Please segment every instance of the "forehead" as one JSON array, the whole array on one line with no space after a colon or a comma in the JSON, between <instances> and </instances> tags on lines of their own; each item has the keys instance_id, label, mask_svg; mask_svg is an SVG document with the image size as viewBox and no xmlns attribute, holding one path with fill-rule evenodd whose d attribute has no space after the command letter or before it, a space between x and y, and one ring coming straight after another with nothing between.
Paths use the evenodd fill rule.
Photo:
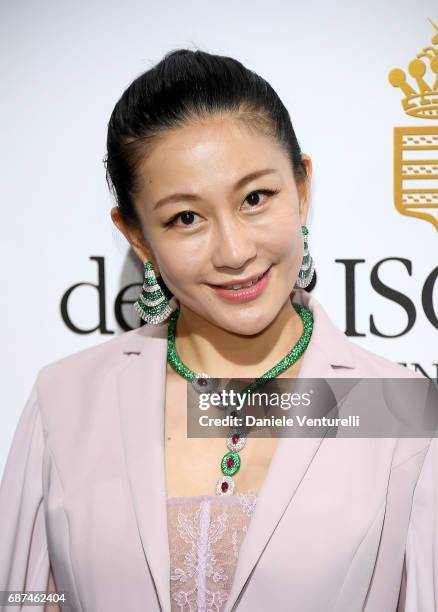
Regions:
<instances>
[{"instance_id":1,"label":"forehead","mask_svg":"<svg viewBox=\"0 0 438 612\"><path fill-rule=\"evenodd\" d=\"M255 128L251 128L240 121L229 117L215 117L201 121L191 122L183 127L167 130L155 138L140 167L145 192L167 191L183 188L198 191L203 187L236 182L244 173L275 166L280 172L286 170L289 165L289 160L284 150L271 138Z\"/></svg>"}]
</instances>

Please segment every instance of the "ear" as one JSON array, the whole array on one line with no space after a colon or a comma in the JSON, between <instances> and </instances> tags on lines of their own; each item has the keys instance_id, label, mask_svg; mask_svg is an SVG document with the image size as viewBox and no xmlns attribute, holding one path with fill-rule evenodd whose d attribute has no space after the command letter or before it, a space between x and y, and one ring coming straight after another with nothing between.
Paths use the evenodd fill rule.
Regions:
<instances>
[{"instance_id":1,"label":"ear","mask_svg":"<svg viewBox=\"0 0 438 612\"><path fill-rule=\"evenodd\" d=\"M301 225L306 225L310 205L311 187L311 180L313 171L313 167L311 159L308 154L302 153L302 159L305 166L306 167L307 177L301 179L298 186L298 190L300 202L300 215Z\"/></svg>"},{"instance_id":2,"label":"ear","mask_svg":"<svg viewBox=\"0 0 438 612\"><path fill-rule=\"evenodd\" d=\"M113 222L126 239L128 241L142 263L143 265L146 261L150 261L153 263L156 274L159 275L159 270L155 259L150 248L145 241L141 228L135 224L126 223L121 216L118 207L113 207L111 210L111 217Z\"/></svg>"}]
</instances>

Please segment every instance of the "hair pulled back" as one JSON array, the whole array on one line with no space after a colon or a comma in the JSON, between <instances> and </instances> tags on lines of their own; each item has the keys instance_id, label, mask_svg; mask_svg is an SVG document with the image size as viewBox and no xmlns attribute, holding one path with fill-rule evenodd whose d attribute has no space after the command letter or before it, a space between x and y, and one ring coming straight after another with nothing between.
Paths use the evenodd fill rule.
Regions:
<instances>
[{"instance_id":1,"label":"hair pulled back","mask_svg":"<svg viewBox=\"0 0 438 612\"><path fill-rule=\"evenodd\" d=\"M138 169L150 145L155 137L166 130L181 127L189 121L226 113L274 138L282 146L289 157L297 184L306 177L306 169L302 160L301 151L287 110L274 90L262 77L245 67L237 60L230 57L211 54L200 50L178 49L166 54L160 62L136 78L123 93L114 108L108 124L107 141L107 152L104 160L107 184L114 196L122 219L128 224L140 224L134 204L134 197L141 189L141 181Z\"/></svg>"}]
</instances>

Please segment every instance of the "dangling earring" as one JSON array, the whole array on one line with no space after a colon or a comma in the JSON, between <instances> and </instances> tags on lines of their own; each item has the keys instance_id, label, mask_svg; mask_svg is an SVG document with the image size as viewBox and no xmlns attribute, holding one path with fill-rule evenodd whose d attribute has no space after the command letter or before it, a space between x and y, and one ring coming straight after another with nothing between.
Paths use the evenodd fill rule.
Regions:
<instances>
[{"instance_id":1,"label":"dangling earring","mask_svg":"<svg viewBox=\"0 0 438 612\"><path fill-rule=\"evenodd\" d=\"M311 283L314 272L314 262L309 252L307 241L307 237L309 233L308 229L304 224L301 228L301 232L304 237L304 248L303 257L300 269L295 285L295 287L300 288L305 288Z\"/></svg>"},{"instance_id":2,"label":"dangling earring","mask_svg":"<svg viewBox=\"0 0 438 612\"><path fill-rule=\"evenodd\" d=\"M137 300L133 306L139 316L148 324L159 324L165 321L172 312L172 310L166 297L158 282L151 262L144 262L144 281L141 292Z\"/></svg>"}]
</instances>

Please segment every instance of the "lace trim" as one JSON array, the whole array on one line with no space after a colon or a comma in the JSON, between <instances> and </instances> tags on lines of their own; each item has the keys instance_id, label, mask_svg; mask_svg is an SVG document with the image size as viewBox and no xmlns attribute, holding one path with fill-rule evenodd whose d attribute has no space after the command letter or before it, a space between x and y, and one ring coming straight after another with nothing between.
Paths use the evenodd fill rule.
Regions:
<instances>
[{"instance_id":1,"label":"lace trim","mask_svg":"<svg viewBox=\"0 0 438 612\"><path fill-rule=\"evenodd\" d=\"M171 590L172 610L180 612L221 612L229 594L240 548L257 501L257 493L254 488L244 493L238 493L232 496L196 496L169 499L169 538L171 557ZM234 503L229 502L234 499Z\"/></svg>"}]
</instances>

